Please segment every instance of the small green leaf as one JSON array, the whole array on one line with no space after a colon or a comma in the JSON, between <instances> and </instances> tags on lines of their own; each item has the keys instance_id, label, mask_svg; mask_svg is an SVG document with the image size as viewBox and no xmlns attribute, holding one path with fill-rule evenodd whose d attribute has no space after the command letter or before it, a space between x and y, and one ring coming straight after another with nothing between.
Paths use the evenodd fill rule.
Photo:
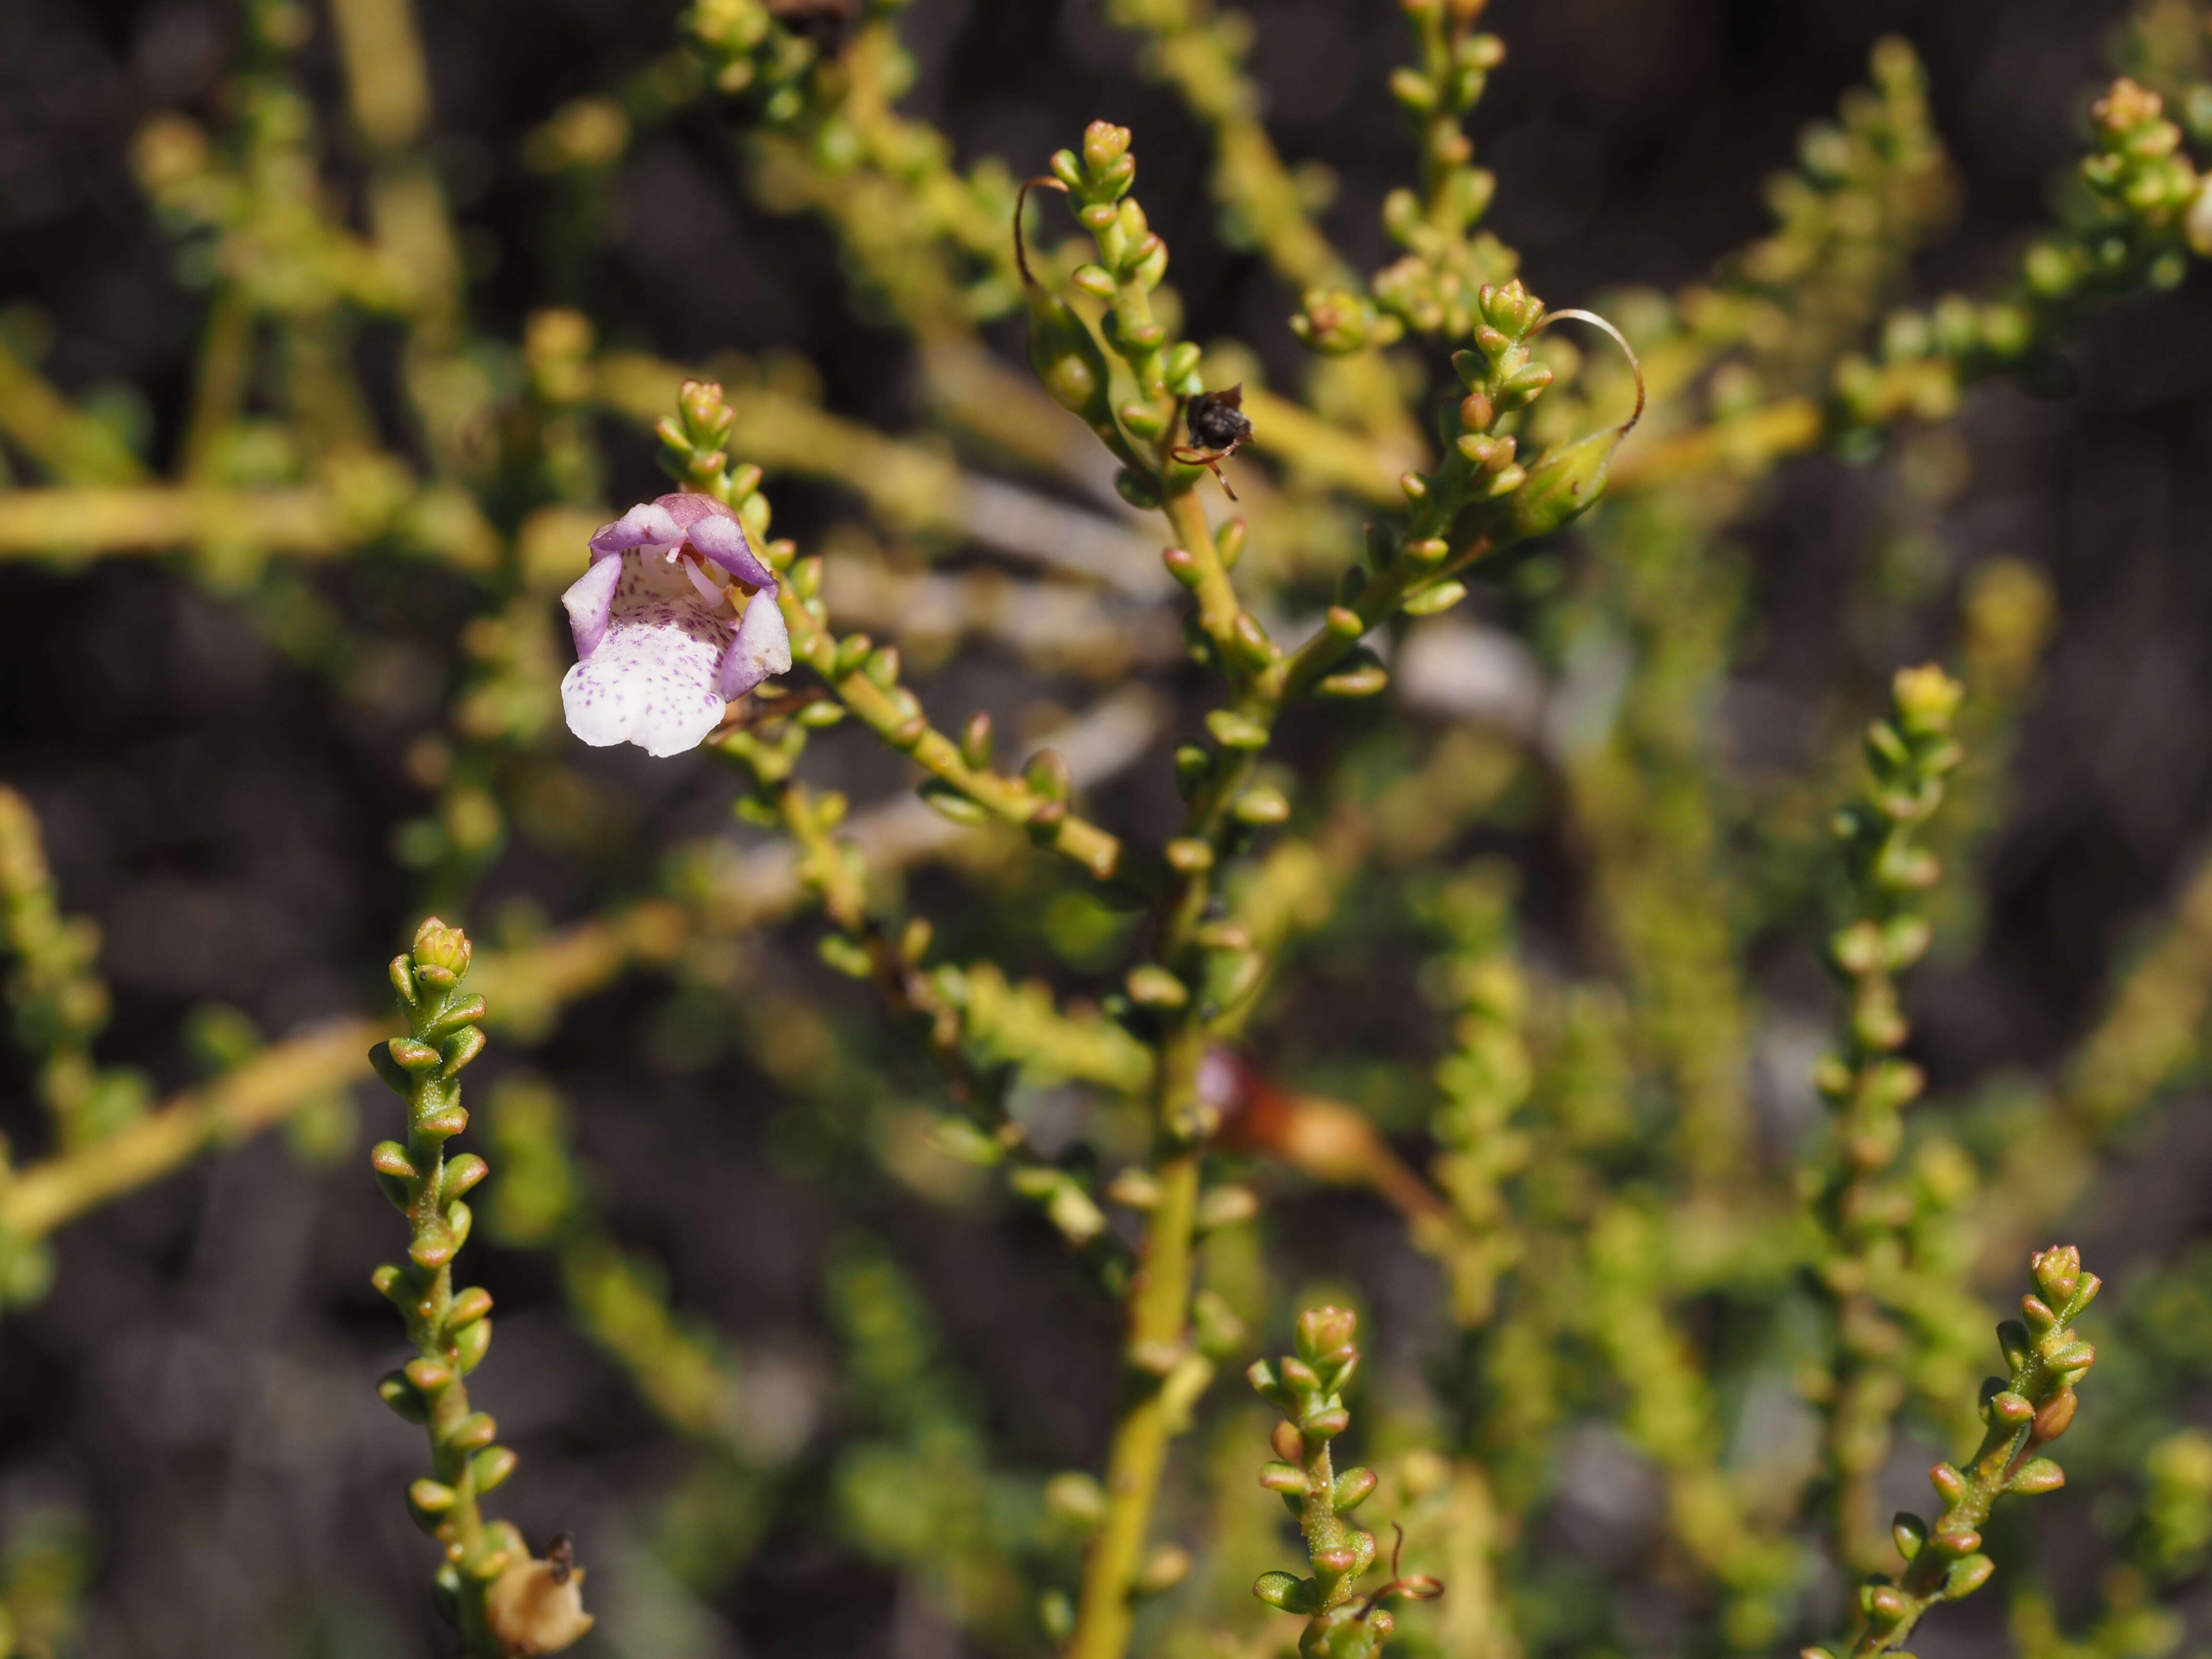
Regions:
<instances>
[{"instance_id":1,"label":"small green leaf","mask_svg":"<svg viewBox=\"0 0 2212 1659\"><path fill-rule=\"evenodd\" d=\"M924 803L944 817L964 827L975 827L986 822L989 815L987 809L941 780L930 779L920 787L919 793Z\"/></svg>"},{"instance_id":2,"label":"small green leaf","mask_svg":"<svg viewBox=\"0 0 2212 1659\"><path fill-rule=\"evenodd\" d=\"M1465 598L1468 591L1464 584L1456 580L1447 580L1423 589L1407 597L1401 606L1407 614L1418 617L1428 617L1449 609Z\"/></svg>"},{"instance_id":3,"label":"small green leaf","mask_svg":"<svg viewBox=\"0 0 2212 1659\"><path fill-rule=\"evenodd\" d=\"M1286 1571L1276 1571L1261 1574L1254 1584L1254 1593L1258 1599L1276 1609L1294 1613L1309 1613L1316 1609L1312 1583Z\"/></svg>"},{"instance_id":4,"label":"small green leaf","mask_svg":"<svg viewBox=\"0 0 2212 1659\"><path fill-rule=\"evenodd\" d=\"M1947 1571L1942 1593L1945 1599L1957 1600L1971 1594L1985 1583L1994 1571L1995 1563L1985 1554L1975 1553L1958 1561Z\"/></svg>"},{"instance_id":5,"label":"small green leaf","mask_svg":"<svg viewBox=\"0 0 2212 1659\"><path fill-rule=\"evenodd\" d=\"M1269 732L1265 726L1231 709L1215 709L1205 716L1207 728L1216 739L1226 747L1256 750L1266 747L1269 740Z\"/></svg>"},{"instance_id":6,"label":"small green leaf","mask_svg":"<svg viewBox=\"0 0 2212 1659\"><path fill-rule=\"evenodd\" d=\"M2050 1458L2038 1457L2030 1460L2015 1473L2007 1486L2009 1492L2024 1495L2035 1495L2058 1490L2065 1485L2065 1475L2060 1466Z\"/></svg>"},{"instance_id":7,"label":"small green leaf","mask_svg":"<svg viewBox=\"0 0 2212 1659\"><path fill-rule=\"evenodd\" d=\"M1271 1460L1261 1466L1259 1475L1259 1484L1265 1489L1284 1492L1304 1493L1307 1487L1307 1478L1304 1471L1292 1463Z\"/></svg>"}]
</instances>

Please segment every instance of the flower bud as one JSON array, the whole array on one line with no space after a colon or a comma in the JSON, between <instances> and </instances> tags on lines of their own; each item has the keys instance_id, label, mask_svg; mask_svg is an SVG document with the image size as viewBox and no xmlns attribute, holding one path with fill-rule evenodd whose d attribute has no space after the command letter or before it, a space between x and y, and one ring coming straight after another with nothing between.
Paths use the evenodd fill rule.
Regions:
<instances>
[{"instance_id":1,"label":"flower bud","mask_svg":"<svg viewBox=\"0 0 2212 1659\"><path fill-rule=\"evenodd\" d=\"M687 380L680 386L678 402L685 425L694 436L709 444L717 441L734 424L735 414L726 407L723 387L719 383Z\"/></svg>"},{"instance_id":2,"label":"flower bud","mask_svg":"<svg viewBox=\"0 0 2212 1659\"><path fill-rule=\"evenodd\" d=\"M1131 134L1128 129L1101 119L1093 121L1086 127L1083 141L1082 155L1085 167L1093 173L1103 173L1122 160L1129 149Z\"/></svg>"},{"instance_id":3,"label":"flower bud","mask_svg":"<svg viewBox=\"0 0 2212 1659\"><path fill-rule=\"evenodd\" d=\"M1357 1332L1357 1313L1329 1305L1306 1310L1299 1316L1295 1331L1295 1345L1301 1358L1311 1364L1338 1357L1340 1351L1348 1349Z\"/></svg>"},{"instance_id":4,"label":"flower bud","mask_svg":"<svg viewBox=\"0 0 2212 1659\"><path fill-rule=\"evenodd\" d=\"M2053 1246L2033 1255L2031 1264L2032 1273L2044 1298L2055 1307L2063 1307L2073 1298L2080 1279L2081 1259L2077 1247Z\"/></svg>"},{"instance_id":5,"label":"flower bud","mask_svg":"<svg viewBox=\"0 0 2212 1659\"><path fill-rule=\"evenodd\" d=\"M1933 664L1897 671L1892 686L1899 720L1906 732L1917 736L1936 736L1946 732L1964 693L1964 686Z\"/></svg>"},{"instance_id":6,"label":"flower bud","mask_svg":"<svg viewBox=\"0 0 2212 1659\"><path fill-rule=\"evenodd\" d=\"M1370 347L1390 344L1402 333L1402 325L1395 317L1386 317L1364 295L1345 289L1316 289L1305 293L1300 312L1291 319L1294 334L1310 349L1325 356L1346 356Z\"/></svg>"},{"instance_id":7,"label":"flower bud","mask_svg":"<svg viewBox=\"0 0 2212 1659\"><path fill-rule=\"evenodd\" d=\"M1486 317L1496 326L1516 337L1524 336L1544 313L1543 303L1529 293L1517 277L1498 287L1485 285L1479 291L1478 304Z\"/></svg>"},{"instance_id":8,"label":"flower bud","mask_svg":"<svg viewBox=\"0 0 2212 1659\"><path fill-rule=\"evenodd\" d=\"M418 978L432 982L424 969L441 970L453 975L442 989L465 974L471 960L471 946L463 929L448 927L434 916L424 920L414 938L412 951Z\"/></svg>"}]
</instances>

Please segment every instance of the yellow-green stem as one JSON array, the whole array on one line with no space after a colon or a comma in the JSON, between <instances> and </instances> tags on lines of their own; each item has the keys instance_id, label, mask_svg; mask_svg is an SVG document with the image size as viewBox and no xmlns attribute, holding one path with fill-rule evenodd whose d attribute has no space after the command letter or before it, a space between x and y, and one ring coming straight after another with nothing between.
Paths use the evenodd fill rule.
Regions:
<instances>
[{"instance_id":1,"label":"yellow-green stem","mask_svg":"<svg viewBox=\"0 0 2212 1659\"><path fill-rule=\"evenodd\" d=\"M182 448L180 471L186 478L199 478L206 473L218 438L237 420L244 407L251 378L254 325L253 313L236 289L223 287L211 299L204 331L193 401Z\"/></svg>"},{"instance_id":2,"label":"yellow-green stem","mask_svg":"<svg viewBox=\"0 0 2212 1659\"><path fill-rule=\"evenodd\" d=\"M778 600L786 617L795 659L807 663L831 689L842 704L890 744L994 817L1030 830L1041 843L1073 860L1103 881L1127 873L1123 843L1109 832L1042 799L1022 781L967 765L955 744L857 668L842 675L836 672L837 643L829 629L808 609L792 580L784 581Z\"/></svg>"},{"instance_id":3,"label":"yellow-green stem","mask_svg":"<svg viewBox=\"0 0 2212 1659\"><path fill-rule=\"evenodd\" d=\"M419 1293L404 1309L408 1333L423 1359L444 1369L447 1381L424 1392L434 1478L454 1494L446 1516L453 1531L447 1545L448 1559L459 1570L458 1615L465 1649L471 1655L500 1656L503 1648L489 1630L485 1607L486 1578L476 1569L487 1547L485 1528L474 1483L473 1450L457 1437L472 1412L449 1321L453 1304L451 1256L427 1273L418 1266L404 1270ZM422 1118L452 1098L439 1085L419 1079L410 1094L407 1158L418 1173L406 1212L410 1229L418 1238L443 1228L444 1135L425 1132ZM417 1017L410 1022L420 1036L427 1022Z\"/></svg>"},{"instance_id":4,"label":"yellow-green stem","mask_svg":"<svg viewBox=\"0 0 2212 1659\"><path fill-rule=\"evenodd\" d=\"M385 1021L353 1020L279 1043L155 1110L129 1121L90 1146L55 1156L18 1170L0 1189L0 1230L19 1240L37 1239L104 1202L161 1178L211 1147L241 1141L282 1121L304 1103L349 1084L368 1070L362 1056L368 1042L388 1033Z\"/></svg>"},{"instance_id":5,"label":"yellow-green stem","mask_svg":"<svg viewBox=\"0 0 2212 1659\"><path fill-rule=\"evenodd\" d=\"M1158 1358L1182 1346L1191 1291L1193 1238L1200 1182L1200 1152L1195 1146L1176 1152L1156 1168L1162 1191L1152 1217L1139 1274L1132 1290L1128 1333L1127 1401L1115 1434L1106 1474L1107 1510L1086 1561L1076 1627L1066 1651L1066 1659L1120 1659L1127 1652L1133 1625L1133 1589L1143 1555L1171 1432ZM1188 1076L1175 1080L1164 1063L1158 1087L1162 1102L1194 1085L1195 1049L1192 1050ZM1152 1363L1149 1368L1133 1363L1139 1357Z\"/></svg>"},{"instance_id":6,"label":"yellow-green stem","mask_svg":"<svg viewBox=\"0 0 2212 1659\"><path fill-rule=\"evenodd\" d=\"M1191 556L1199 579L1194 589L1200 623L1222 655L1224 672L1234 676L1237 672L1230 650L1234 624L1241 607L1222 562L1206 514L1194 489L1170 489L1161 506L1180 547Z\"/></svg>"},{"instance_id":7,"label":"yellow-green stem","mask_svg":"<svg viewBox=\"0 0 2212 1659\"><path fill-rule=\"evenodd\" d=\"M1195 1091L1206 1030L1193 1002L1164 1017L1154 1073L1156 1176L1161 1186L1130 1297L1124 1373L1125 1401L1110 1449L1106 1476L1107 1512L1087 1556L1075 1628L1066 1650L1066 1659L1122 1659L1134 1624L1132 1601L1172 1431L1164 1379L1183 1348L1192 1291L1192 1256L1202 1154ZM1170 524L1201 573L1198 599L1202 623L1224 646L1240 608L1194 490L1170 490L1162 505ZM1158 956L1182 972L1212 891L1212 859L1179 874L1159 905ZM1255 763L1251 754L1243 752L1190 803L1186 836L1202 837L1217 858L1226 842L1227 803ZM1237 672L1224 647L1224 672Z\"/></svg>"}]
</instances>

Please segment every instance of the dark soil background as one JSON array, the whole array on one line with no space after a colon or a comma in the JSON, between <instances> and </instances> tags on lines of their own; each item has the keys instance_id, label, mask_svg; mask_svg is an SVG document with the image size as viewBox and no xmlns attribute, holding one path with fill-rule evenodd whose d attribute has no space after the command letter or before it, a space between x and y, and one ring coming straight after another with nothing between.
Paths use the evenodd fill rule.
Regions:
<instances>
[{"instance_id":1,"label":"dark soil background","mask_svg":"<svg viewBox=\"0 0 2212 1659\"><path fill-rule=\"evenodd\" d=\"M443 1651L421 1604L428 1552L398 1501L421 1448L368 1389L398 1345L366 1277L398 1240L356 1155L316 1173L270 1139L189 1172L69 1230L52 1299L0 1325L0 1522L54 1497L86 1506L96 1540L88 1652L103 1656L402 1655ZM415 900L386 849L422 801L399 757L439 716L404 646L378 694L348 695L276 659L228 607L159 563L118 562L82 574L0 568L0 775L41 810L68 908L100 919L119 1012L101 1054L181 1082L179 1018L209 1000L235 1004L270 1032L376 1005L386 957ZM2053 574L2064 617L2016 771L2014 814L1993 857L1988 947L1919 988L1928 1051L1940 1076L2049 1062L2093 1015L2109 974L2198 847L2211 778L2212 307L2201 276L2169 296L2104 313L2081 343L2075 394L2042 403L2002 386L1976 392L1965 423L1979 479L1936 526L1948 558L2028 557ZM2055 0L1498 0L1491 21L1510 54L1473 128L1501 183L1492 222L1554 304L1584 303L1604 286L1687 281L1765 225L1760 185L1893 30L1921 48L1965 189L1959 227L1923 263L1926 291L1992 277L2074 154L2120 7ZM235 27L219 0L9 0L0 7L0 301L52 332L46 368L65 388L130 402L163 462L174 442L198 318L125 167L132 131L156 109L210 110ZM641 1075L629 1046L663 993L631 984L580 1009L537 1063L562 1081L618 1230L674 1263L678 1295L732 1331L752 1364L828 1364L817 1277L840 1203L763 1155L778 1095L738 1060ZM702 111L642 140L623 168L615 238L584 296L605 337L679 356L793 349L819 365L835 407L898 428L914 417L899 342L853 323L829 239L746 203L724 129ZM1195 133L1088 0L915 0L908 30L925 70L910 106L945 122L963 156L997 152L1029 171L1095 112L1136 128L1148 210L1171 243L1195 338L1237 331L1287 365L1286 296L1252 258L1218 251ZM472 295L484 326L512 335L547 290L538 230L545 191L516 158L521 134L561 104L665 49L676 9L661 0L443 0L423 13L443 131L440 156L482 270ZM920 1276L1013 1457L1033 1466L1090 1465L1104 1433L1111 1322L1025 1219L983 1224L881 1199L869 1218ZM640 1423L621 1378L565 1328L544 1264L483 1249L502 1312L484 1393L525 1459L510 1508L534 1539L566 1525L616 1595L635 1526L683 1456ZM1405 51L1395 8L1378 0L1261 0L1254 58L1285 152L1328 162L1342 185L1330 227L1364 264L1386 258L1376 206L1408 157L1382 79ZM939 1658L961 1645L890 1574L839 1551L804 1520L712 1609L608 1651ZM1845 656L1831 599L1863 552L1864 475L1820 460L1795 466L1747 533L1767 631L1755 672L1784 690L1802 665ZM2124 1261L2207 1230L2207 1137L2174 1131L2147 1158L2160 1180L2093 1225ZM712 823L727 789L681 766L640 811ZM0 1068L0 1121L35 1141L25 1076ZM349 602L376 611L413 602L343 572ZM651 488L641 447L613 483L619 500ZM333 112L338 108L326 41L307 55Z\"/></svg>"}]
</instances>

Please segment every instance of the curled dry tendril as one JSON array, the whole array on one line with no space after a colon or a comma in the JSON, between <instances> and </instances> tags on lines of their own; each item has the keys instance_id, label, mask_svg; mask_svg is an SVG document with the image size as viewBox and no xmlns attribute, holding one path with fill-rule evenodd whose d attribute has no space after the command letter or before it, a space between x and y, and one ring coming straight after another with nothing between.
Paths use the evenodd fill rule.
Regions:
<instances>
[{"instance_id":1,"label":"curled dry tendril","mask_svg":"<svg viewBox=\"0 0 2212 1659\"><path fill-rule=\"evenodd\" d=\"M1638 356L1620 329L1607 318L1586 309L1567 308L1547 313L1534 331L1540 334L1554 324L1565 319L1589 323L1607 334L1621 349L1627 359L1635 380L1636 398L1634 407L1627 419L1616 428L1620 436L1625 438L1640 422L1646 406L1646 386Z\"/></svg>"}]
</instances>

